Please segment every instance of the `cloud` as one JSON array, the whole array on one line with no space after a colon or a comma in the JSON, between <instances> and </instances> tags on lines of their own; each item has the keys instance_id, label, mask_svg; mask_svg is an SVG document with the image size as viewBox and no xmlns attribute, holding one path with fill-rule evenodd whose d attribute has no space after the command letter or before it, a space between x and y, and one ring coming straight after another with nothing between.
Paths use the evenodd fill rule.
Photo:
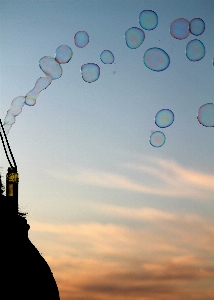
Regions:
<instances>
[{"instance_id":1,"label":"cloud","mask_svg":"<svg viewBox=\"0 0 214 300\"><path fill-rule=\"evenodd\" d=\"M114 173L101 170L84 169L73 171L73 173L69 174L61 172L47 171L50 176L73 183L92 186L107 188L153 195L169 197L179 197L195 199L203 199L212 200L214 191L214 175L204 173L186 168L173 161L147 157L144 160L140 159L135 163L131 162L125 163L120 166L120 170Z\"/></svg>"},{"instance_id":2,"label":"cloud","mask_svg":"<svg viewBox=\"0 0 214 300\"><path fill-rule=\"evenodd\" d=\"M210 300L214 298L213 280L214 276L213 242L214 232L214 221L209 222L198 215L180 214L147 208L150 217L145 216L137 209L132 209L129 215L127 208L122 208L121 213L118 206L98 206L99 214L114 213L115 219L123 217L129 218L137 216L143 223L135 226L117 225L111 223L103 224L99 222L87 223L72 223L62 224L31 222L31 227L32 241L43 254L51 267L59 287L62 300L84 300L88 299L97 300L143 300L178 300L182 299L195 300L203 299Z\"/></svg>"}]
</instances>

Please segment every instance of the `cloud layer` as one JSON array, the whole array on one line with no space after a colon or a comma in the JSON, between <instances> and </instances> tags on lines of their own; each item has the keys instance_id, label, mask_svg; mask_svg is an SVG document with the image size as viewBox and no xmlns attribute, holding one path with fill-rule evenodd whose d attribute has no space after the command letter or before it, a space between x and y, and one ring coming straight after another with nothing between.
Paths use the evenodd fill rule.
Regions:
<instances>
[{"instance_id":1,"label":"cloud layer","mask_svg":"<svg viewBox=\"0 0 214 300\"><path fill-rule=\"evenodd\" d=\"M62 300L84 300L88 299L95 300L131 300L157 300L178 300L182 299L195 300L210 300L214 298L214 287L213 283L214 273L214 222L206 220L197 215L171 213L146 207L141 209L130 209L114 206L93 204L94 209L105 215L113 215L120 220L125 219L134 221L137 217L138 223L130 225L116 225L112 223L87 223L51 224L32 222L31 227L32 240L44 256L50 265L57 281L59 287Z\"/></svg>"},{"instance_id":2,"label":"cloud layer","mask_svg":"<svg viewBox=\"0 0 214 300\"><path fill-rule=\"evenodd\" d=\"M52 171L48 171L49 175L59 179L73 183L100 187L134 192L159 196L172 197L178 198L182 197L201 200L213 200L214 188L214 175L204 173L199 171L186 168L173 161L160 159L156 158L146 157L144 159L140 159L134 163L125 163L116 171L114 173L101 170L84 169L73 171L72 174L63 173Z\"/></svg>"}]
</instances>

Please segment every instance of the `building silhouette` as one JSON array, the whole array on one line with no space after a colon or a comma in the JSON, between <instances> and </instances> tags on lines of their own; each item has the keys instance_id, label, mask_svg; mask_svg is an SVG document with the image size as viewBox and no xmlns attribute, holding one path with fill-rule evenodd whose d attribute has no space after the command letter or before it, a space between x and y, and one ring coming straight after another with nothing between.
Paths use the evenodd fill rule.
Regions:
<instances>
[{"instance_id":1,"label":"building silhouette","mask_svg":"<svg viewBox=\"0 0 214 300\"><path fill-rule=\"evenodd\" d=\"M13 300L17 299L24 300L59 300L60 298L58 288L55 280L50 268L45 260L34 245L31 242L28 237L28 231L30 227L27 222L26 218L26 214L20 212L13 207L17 207L16 197L8 196L8 189L5 197L4 190L5 190L0 176L1 217L1 257L2 261L1 266L1 272L3 279L0 280L1 286L0 299L4 299Z\"/></svg>"}]
</instances>

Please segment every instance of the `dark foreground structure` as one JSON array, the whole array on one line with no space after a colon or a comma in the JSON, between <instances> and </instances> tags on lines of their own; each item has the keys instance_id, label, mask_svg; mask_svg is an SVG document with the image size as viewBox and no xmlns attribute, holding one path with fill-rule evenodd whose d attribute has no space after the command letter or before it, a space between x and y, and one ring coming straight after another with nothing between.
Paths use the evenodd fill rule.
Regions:
<instances>
[{"instance_id":1,"label":"dark foreground structure","mask_svg":"<svg viewBox=\"0 0 214 300\"><path fill-rule=\"evenodd\" d=\"M24 214L18 213L16 210L16 215L11 208L11 203L14 199L10 196L4 196L4 188L0 177L1 194L0 192L1 202L1 240L0 242L2 262L1 267L1 286L0 299L6 299L11 300L15 299L26 300L58 300L60 299L57 285L50 268L45 260L36 248L31 242L28 237L28 231L30 227L28 224Z\"/></svg>"}]
</instances>

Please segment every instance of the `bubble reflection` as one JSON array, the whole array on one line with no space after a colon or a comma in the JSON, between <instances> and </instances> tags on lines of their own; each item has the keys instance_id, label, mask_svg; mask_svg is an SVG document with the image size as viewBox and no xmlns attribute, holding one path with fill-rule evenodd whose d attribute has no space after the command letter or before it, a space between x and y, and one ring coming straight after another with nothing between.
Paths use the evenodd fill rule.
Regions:
<instances>
[{"instance_id":1,"label":"bubble reflection","mask_svg":"<svg viewBox=\"0 0 214 300\"><path fill-rule=\"evenodd\" d=\"M202 125L206 127L214 127L214 104L212 103L208 103L201 106L198 111L198 117L197 115L198 122Z\"/></svg>"},{"instance_id":2,"label":"bubble reflection","mask_svg":"<svg viewBox=\"0 0 214 300\"><path fill-rule=\"evenodd\" d=\"M101 61L105 64L112 64L114 61L114 56L112 52L108 50L104 50L101 54L100 57Z\"/></svg>"},{"instance_id":3,"label":"bubble reflection","mask_svg":"<svg viewBox=\"0 0 214 300\"><path fill-rule=\"evenodd\" d=\"M89 42L89 34L88 36L87 32L83 31L80 31L76 33L74 37L74 41L76 46L80 48L82 48L86 46Z\"/></svg>"},{"instance_id":4,"label":"bubble reflection","mask_svg":"<svg viewBox=\"0 0 214 300\"><path fill-rule=\"evenodd\" d=\"M133 28L129 28L125 33L125 39L127 46L131 49L135 49L139 47L143 42L145 38L145 36L144 31L139 28L135 27L131 27Z\"/></svg>"},{"instance_id":5,"label":"bubble reflection","mask_svg":"<svg viewBox=\"0 0 214 300\"><path fill-rule=\"evenodd\" d=\"M186 55L189 60L194 61L198 61L202 59L205 55L205 47L203 43L199 40L195 39L196 40L192 40L187 44L186 49Z\"/></svg>"},{"instance_id":6,"label":"bubble reflection","mask_svg":"<svg viewBox=\"0 0 214 300\"><path fill-rule=\"evenodd\" d=\"M141 12L139 16L139 22L141 27L146 30L151 30L155 29L158 23L158 17L156 13L154 11L150 10L145 10Z\"/></svg>"},{"instance_id":7,"label":"bubble reflection","mask_svg":"<svg viewBox=\"0 0 214 300\"><path fill-rule=\"evenodd\" d=\"M171 125L174 121L174 113L169 109L163 109L159 111L158 111L155 117L155 123L158 127L163 128L165 128Z\"/></svg>"},{"instance_id":8,"label":"bubble reflection","mask_svg":"<svg viewBox=\"0 0 214 300\"><path fill-rule=\"evenodd\" d=\"M204 32L205 28L205 23L202 19L198 18L194 18L194 19L190 21L190 31L192 34L197 36L202 34Z\"/></svg>"},{"instance_id":9,"label":"bubble reflection","mask_svg":"<svg viewBox=\"0 0 214 300\"><path fill-rule=\"evenodd\" d=\"M160 147L164 145L166 139L164 133L160 131L154 131L150 136L150 144L154 147Z\"/></svg>"},{"instance_id":10,"label":"bubble reflection","mask_svg":"<svg viewBox=\"0 0 214 300\"><path fill-rule=\"evenodd\" d=\"M180 18L173 21L170 26L170 34L175 38L181 40L187 38L190 33L189 28L189 21L183 18Z\"/></svg>"},{"instance_id":11,"label":"bubble reflection","mask_svg":"<svg viewBox=\"0 0 214 300\"><path fill-rule=\"evenodd\" d=\"M154 71L158 71L157 72L165 70L169 65L170 63L170 59L167 53L162 49L155 47L147 50L144 55L144 63L146 67Z\"/></svg>"},{"instance_id":12,"label":"bubble reflection","mask_svg":"<svg viewBox=\"0 0 214 300\"><path fill-rule=\"evenodd\" d=\"M89 83L96 81L99 78L100 74L100 67L96 64L92 63L88 63L81 66L81 72L83 80Z\"/></svg>"}]
</instances>

